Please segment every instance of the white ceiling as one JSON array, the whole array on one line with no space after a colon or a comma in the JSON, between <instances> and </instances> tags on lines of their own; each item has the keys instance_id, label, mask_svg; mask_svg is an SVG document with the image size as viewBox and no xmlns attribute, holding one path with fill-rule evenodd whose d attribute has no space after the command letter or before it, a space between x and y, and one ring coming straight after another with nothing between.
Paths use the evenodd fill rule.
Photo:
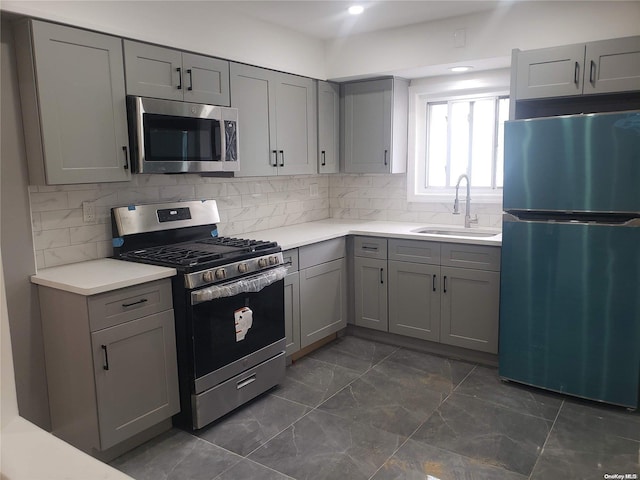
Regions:
<instances>
[{"instance_id":1,"label":"white ceiling","mask_svg":"<svg viewBox=\"0 0 640 480\"><path fill-rule=\"evenodd\" d=\"M493 9L499 5L512 2L506 1L473 0L469 1L455 0L436 1L428 0L365 0L359 1L325 0L236 0L225 2L227 6L245 15L270 23L286 27L323 40L421 23ZM358 3L366 8L362 14L355 16L348 14L347 7Z\"/></svg>"}]
</instances>

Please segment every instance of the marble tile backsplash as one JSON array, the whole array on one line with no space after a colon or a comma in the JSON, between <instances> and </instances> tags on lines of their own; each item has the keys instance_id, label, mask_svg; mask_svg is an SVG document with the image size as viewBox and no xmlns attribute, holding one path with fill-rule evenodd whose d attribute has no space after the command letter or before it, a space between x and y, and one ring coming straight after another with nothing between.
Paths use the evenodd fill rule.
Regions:
<instances>
[{"instance_id":1,"label":"marble tile backsplash","mask_svg":"<svg viewBox=\"0 0 640 480\"><path fill-rule=\"evenodd\" d=\"M184 175L135 175L130 182L53 186L29 186L35 251L37 267L42 268L107 257L112 254L110 208L126 204L208 199L216 199L221 219L218 226L221 235L239 236L247 232L329 218L329 180L328 175L239 178L214 178L188 174ZM83 222L83 201L93 202L95 206L96 220L90 223Z\"/></svg>"},{"instance_id":2,"label":"marble tile backsplash","mask_svg":"<svg viewBox=\"0 0 640 480\"><path fill-rule=\"evenodd\" d=\"M53 186L29 186L34 242L37 267L42 268L106 257L112 255L110 208L127 204L204 199L216 199L221 217L219 229L221 235L240 236L244 233L328 218L419 222L427 224L463 224L463 216L452 214L453 202L439 203L409 203L406 198L406 175L373 175L355 174L238 178L214 178L189 175L135 175L131 182ZM501 221L501 204L475 204L472 212L478 215L480 226L500 227ZM92 223L84 222L82 206L85 201L94 202L96 217Z\"/></svg>"},{"instance_id":3,"label":"marble tile backsplash","mask_svg":"<svg viewBox=\"0 0 640 480\"><path fill-rule=\"evenodd\" d=\"M453 196L449 202L418 203L407 201L406 178L405 174L383 175L344 174L329 177L330 213L330 218L417 222L423 222L427 224L442 224L463 225L465 203L461 201L461 215L453 215ZM501 227L502 204L472 204L472 215L478 214L478 225L486 227Z\"/></svg>"}]
</instances>

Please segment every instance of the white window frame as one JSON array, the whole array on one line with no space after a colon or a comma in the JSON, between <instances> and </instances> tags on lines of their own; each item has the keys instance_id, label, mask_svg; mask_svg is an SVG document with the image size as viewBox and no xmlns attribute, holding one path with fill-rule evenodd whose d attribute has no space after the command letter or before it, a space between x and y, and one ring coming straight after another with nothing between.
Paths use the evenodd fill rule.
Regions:
<instances>
[{"instance_id":1,"label":"white window frame","mask_svg":"<svg viewBox=\"0 0 640 480\"><path fill-rule=\"evenodd\" d=\"M501 69L462 75L452 75L413 80L409 89L409 117L407 187L407 201L412 202L449 202L455 197L455 187L435 188L431 191L420 186L417 182L421 182L425 178L426 158L427 107L428 103L456 100L473 99L485 96L509 96L510 73L509 69ZM472 181L471 192L473 203L502 203L502 189L474 188Z\"/></svg>"}]
</instances>

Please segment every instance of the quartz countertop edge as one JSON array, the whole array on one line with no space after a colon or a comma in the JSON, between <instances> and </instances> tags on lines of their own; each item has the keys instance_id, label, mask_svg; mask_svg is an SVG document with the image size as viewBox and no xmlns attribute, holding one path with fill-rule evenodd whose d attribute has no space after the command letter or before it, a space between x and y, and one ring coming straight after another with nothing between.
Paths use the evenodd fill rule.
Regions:
<instances>
[{"instance_id":1,"label":"quartz countertop edge","mask_svg":"<svg viewBox=\"0 0 640 480\"><path fill-rule=\"evenodd\" d=\"M406 222L326 219L317 221L256 231L241 235L248 239L275 241L285 250L344 236L349 235L357 235L439 242L444 243L457 243L500 247L502 242L501 229L485 227L474 227L470 229L491 232L495 232L495 236L489 237L464 237L464 230L461 226L453 225ZM461 236L448 236L416 233L420 228L447 229L460 230ZM224 229L221 227L221 234L224 235Z\"/></svg>"},{"instance_id":2,"label":"quartz countertop edge","mask_svg":"<svg viewBox=\"0 0 640 480\"><path fill-rule=\"evenodd\" d=\"M31 277L32 283L87 296L98 294L173 276L177 273L176 269L125 261L109 258L98 259L43 269Z\"/></svg>"}]
</instances>

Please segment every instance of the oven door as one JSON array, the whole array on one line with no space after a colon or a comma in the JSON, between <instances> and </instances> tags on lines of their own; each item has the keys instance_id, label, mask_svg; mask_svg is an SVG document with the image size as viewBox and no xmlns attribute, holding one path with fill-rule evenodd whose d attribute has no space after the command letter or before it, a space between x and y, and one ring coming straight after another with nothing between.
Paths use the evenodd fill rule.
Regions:
<instances>
[{"instance_id":1,"label":"oven door","mask_svg":"<svg viewBox=\"0 0 640 480\"><path fill-rule=\"evenodd\" d=\"M191 315L193 338L193 359L195 379L195 393L200 393L284 351L285 347L284 294L284 278L287 268L279 267L272 270L224 284L207 287L191 292Z\"/></svg>"}]
</instances>

